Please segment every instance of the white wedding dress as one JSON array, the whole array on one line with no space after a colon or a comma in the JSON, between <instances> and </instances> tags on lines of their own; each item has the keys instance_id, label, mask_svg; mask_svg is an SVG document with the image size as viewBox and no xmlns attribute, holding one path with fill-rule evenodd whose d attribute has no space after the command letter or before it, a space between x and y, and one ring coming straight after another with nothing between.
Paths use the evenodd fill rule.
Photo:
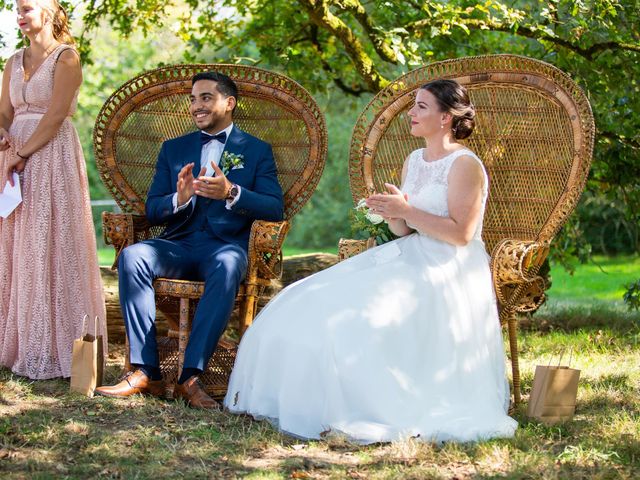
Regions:
<instances>
[{"instance_id":1,"label":"white wedding dress","mask_svg":"<svg viewBox=\"0 0 640 480\"><path fill-rule=\"evenodd\" d=\"M287 287L263 309L242 339L224 405L231 411L268 419L284 432L303 438L318 439L324 433L340 433L357 442L369 443L417 437L426 441L469 441L512 436L518 423L506 414L509 398L503 346L489 267L489 259L482 241L480 219L473 240L461 248L416 232L365 252ZM460 150L434 162L423 161L421 149L411 153L403 189L412 205L436 215L447 216L447 177L452 163L462 154L476 156L468 150ZM483 208L486 201L488 180L485 173Z\"/></svg>"}]
</instances>

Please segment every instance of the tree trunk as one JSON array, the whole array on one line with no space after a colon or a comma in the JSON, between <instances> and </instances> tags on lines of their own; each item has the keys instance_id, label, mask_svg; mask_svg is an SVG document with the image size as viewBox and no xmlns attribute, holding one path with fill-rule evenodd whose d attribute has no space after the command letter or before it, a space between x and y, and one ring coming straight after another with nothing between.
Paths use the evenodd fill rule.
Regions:
<instances>
[{"instance_id":1,"label":"tree trunk","mask_svg":"<svg viewBox=\"0 0 640 480\"><path fill-rule=\"evenodd\" d=\"M267 289L264 296L259 299L258 310L260 309L283 288L292 283L331 266L337 263L338 259L336 255L323 253L310 254L285 257L282 276L281 280L273 281L272 286ZM101 267L101 273L104 286L108 333L109 341L115 343L123 343L125 339L125 331L119 303L117 271L112 271L109 267ZM164 315L158 309L156 317L156 327L159 335L164 335L168 328L168 324ZM235 325L236 309L233 314L230 323Z\"/></svg>"}]
</instances>

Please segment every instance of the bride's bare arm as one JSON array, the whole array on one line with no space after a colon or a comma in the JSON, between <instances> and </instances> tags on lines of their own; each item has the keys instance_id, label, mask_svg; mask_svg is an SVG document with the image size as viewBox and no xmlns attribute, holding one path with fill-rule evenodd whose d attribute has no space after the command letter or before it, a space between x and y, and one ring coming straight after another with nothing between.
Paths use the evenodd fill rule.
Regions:
<instances>
[{"instance_id":1,"label":"bride's bare arm","mask_svg":"<svg viewBox=\"0 0 640 480\"><path fill-rule=\"evenodd\" d=\"M386 217L401 219L406 224L413 225L418 230L434 238L456 245L466 245L473 237L480 215L482 203L482 189L484 178L482 168L475 159L464 154L454 161L448 176L448 203L449 217L443 217L431 214L409 205L403 195L398 191L388 195L378 194L369 197L367 204L378 213Z\"/></svg>"},{"instance_id":2,"label":"bride's bare arm","mask_svg":"<svg viewBox=\"0 0 640 480\"><path fill-rule=\"evenodd\" d=\"M413 229L409 228L403 218L395 218L387 216L383 216L388 224L390 230L397 236L405 236L413 232ZM409 157L407 157L404 162L401 177L402 184L404 184L408 168Z\"/></svg>"}]
</instances>

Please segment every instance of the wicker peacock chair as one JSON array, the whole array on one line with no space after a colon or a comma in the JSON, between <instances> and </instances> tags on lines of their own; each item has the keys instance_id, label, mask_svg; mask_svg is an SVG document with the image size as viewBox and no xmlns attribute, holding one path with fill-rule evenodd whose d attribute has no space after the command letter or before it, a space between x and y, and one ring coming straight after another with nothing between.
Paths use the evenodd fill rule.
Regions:
<instances>
[{"instance_id":1,"label":"wicker peacock chair","mask_svg":"<svg viewBox=\"0 0 640 480\"><path fill-rule=\"evenodd\" d=\"M484 161L490 180L490 190L483 228L483 238L491 255L491 266L501 323L508 327L513 377L514 403L521 402L517 344L517 313L535 310L544 300L545 282L537 273L548 254L549 244L575 207L586 181L592 156L594 125L590 104L582 91L566 74L549 64L525 57L510 55L491 55L436 62L400 77L377 95L362 112L355 126L350 149L350 184L354 201L368 196L370 191L384 191L384 181L399 184L403 161L411 151L424 146L421 139L411 136L407 113L413 102L418 88L431 80L441 78L454 79L467 88L477 113L474 133L463 142ZM353 240L341 241L340 257L345 258L372 246Z\"/></svg>"},{"instance_id":2,"label":"wicker peacock chair","mask_svg":"<svg viewBox=\"0 0 640 480\"><path fill-rule=\"evenodd\" d=\"M103 213L103 221L105 242L114 246L118 255L127 246L140 240L154 237L162 232L163 227L152 227L145 221L145 201L155 168L158 153L163 141L196 130L188 110L192 76L200 71L215 70L230 76L239 86L239 103L234 114L234 123L244 130L272 144L285 203L284 222L255 221L252 226L249 248L249 264L246 279L237 298L240 312L240 335L249 326L255 315L257 300L271 280L279 276L281 267L281 248L292 218L310 198L321 176L327 152L327 136L324 118L313 98L297 83L285 76L254 67L213 64L208 65L175 65L150 71L134 78L122 86L107 100L97 118L94 133L96 160L103 181L123 213ZM204 291L204 283L200 282L160 278L154 282L158 307L169 321L169 338L159 338L161 365L167 384L172 384L176 374L181 369L194 309L190 303L198 300ZM207 370L201 377L209 393L219 397L225 393L229 374L235 358L235 345L221 340Z\"/></svg>"}]
</instances>

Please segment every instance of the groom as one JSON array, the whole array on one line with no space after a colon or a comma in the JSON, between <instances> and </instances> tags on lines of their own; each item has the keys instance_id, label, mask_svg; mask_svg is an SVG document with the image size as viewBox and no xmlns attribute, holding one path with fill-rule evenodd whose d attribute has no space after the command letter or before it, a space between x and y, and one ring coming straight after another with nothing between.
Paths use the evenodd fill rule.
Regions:
<instances>
[{"instance_id":1,"label":"groom","mask_svg":"<svg viewBox=\"0 0 640 480\"><path fill-rule=\"evenodd\" d=\"M246 275L248 242L252 222L256 219L278 221L283 219L283 198L270 145L234 127L232 115L238 100L237 85L227 76L217 72L203 72L192 77L190 112L199 131L164 142L158 157L155 174L146 203L146 217L153 224L167 223L166 231L158 238L143 241L128 247L121 253L118 264L120 300L130 347L130 362L134 371L116 385L96 388L96 394L113 397L126 397L138 393L162 396L164 392L156 341L154 279L161 277L204 280L205 290L196 310L182 370L173 394L195 408L218 408L218 403L206 394L197 376L204 370L228 322L240 284Z\"/></svg>"}]
</instances>

